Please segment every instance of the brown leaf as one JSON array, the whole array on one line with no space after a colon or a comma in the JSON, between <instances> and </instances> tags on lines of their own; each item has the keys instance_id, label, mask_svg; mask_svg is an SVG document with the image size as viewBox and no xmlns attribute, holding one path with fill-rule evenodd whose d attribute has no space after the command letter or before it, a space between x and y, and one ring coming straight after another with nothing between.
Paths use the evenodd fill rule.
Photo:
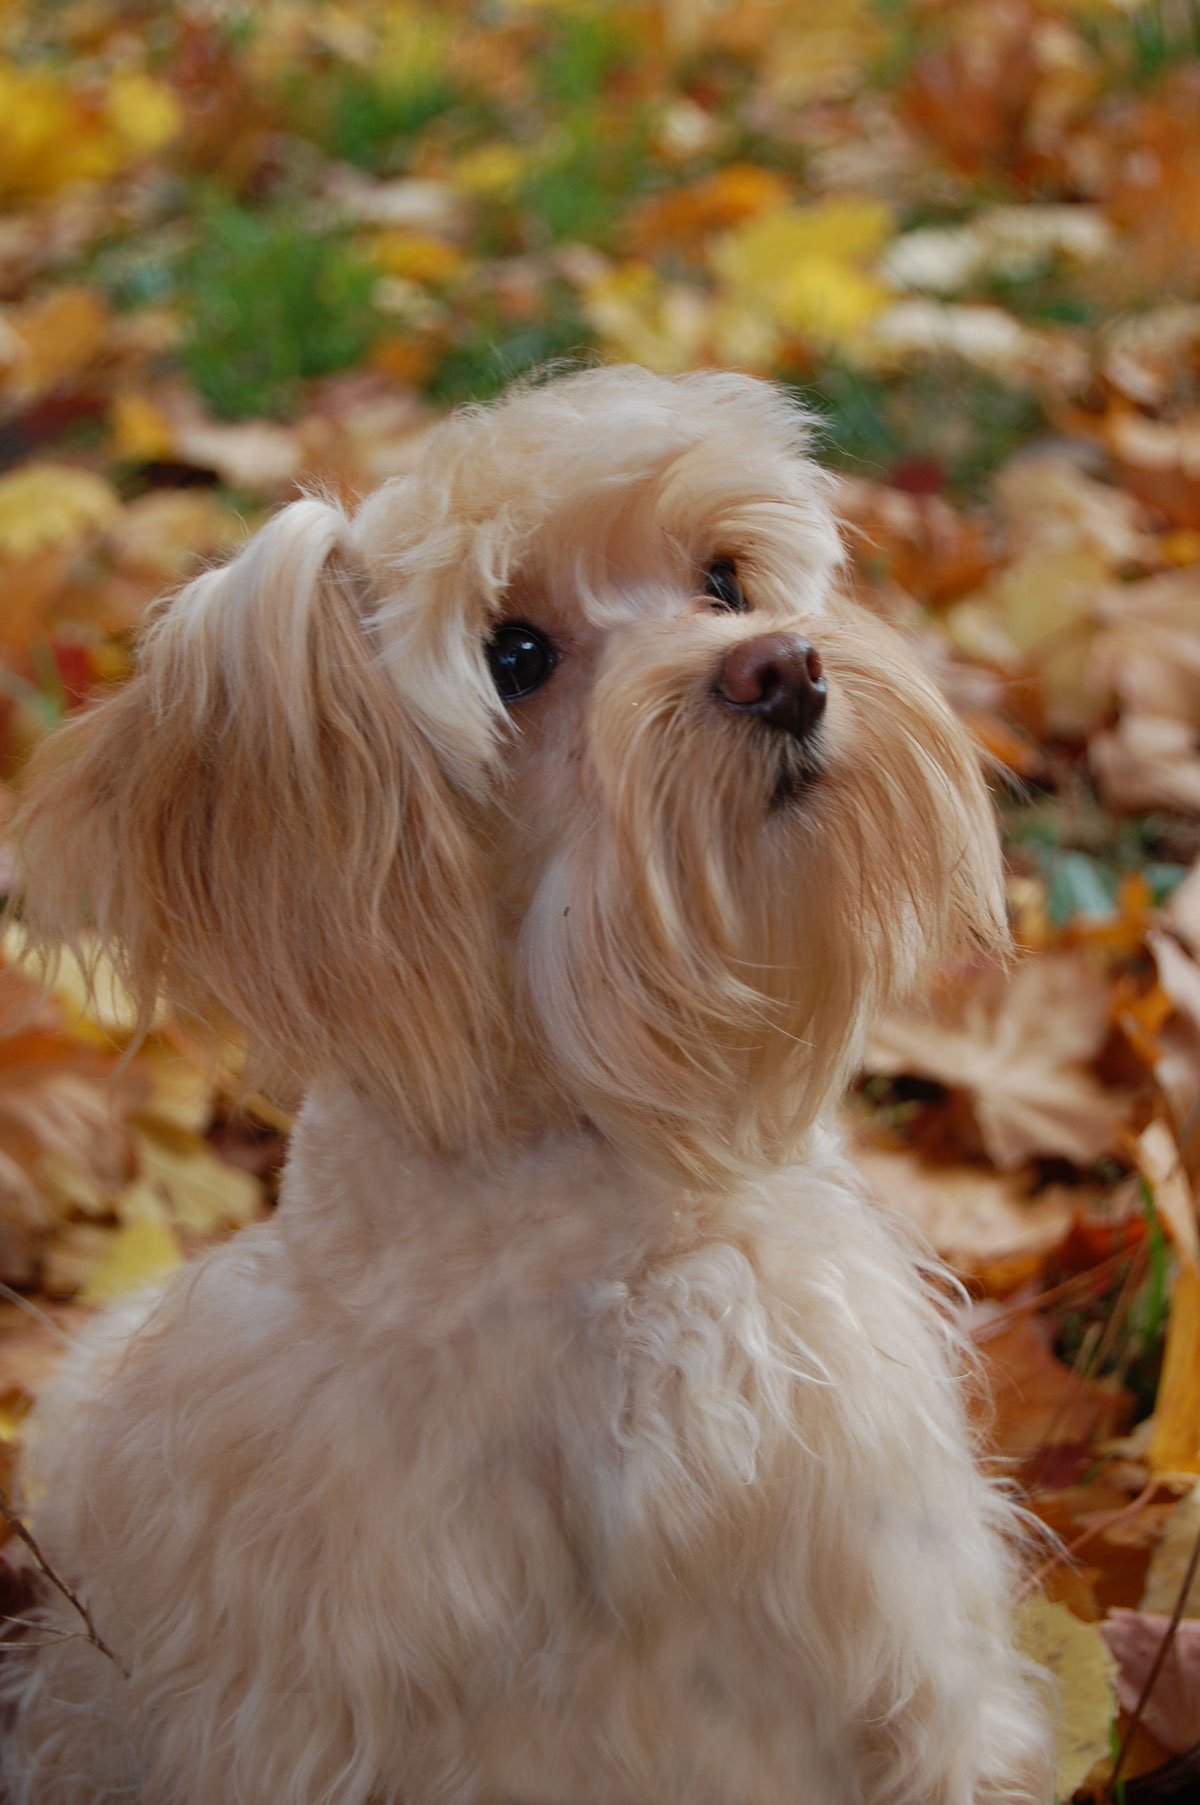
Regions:
<instances>
[{"instance_id":1,"label":"brown leaf","mask_svg":"<svg viewBox=\"0 0 1200 1805\"><path fill-rule=\"evenodd\" d=\"M1125 1395L1110 1381L1096 1382L1079 1376L1052 1354L1046 1324L1028 1313L1009 1321L996 1333L989 1336L986 1318L981 1321L974 1337L988 1377L992 1412L989 1439L1000 1453L1012 1456L1028 1455L1048 1446L1072 1446L1114 1431L1125 1410Z\"/></svg>"},{"instance_id":2,"label":"brown leaf","mask_svg":"<svg viewBox=\"0 0 1200 1805\"><path fill-rule=\"evenodd\" d=\"M860 1144L854 1158L880 1199L912 1220L942 1257L964 1272L1018 1254L1046 1255L1060 1243L1072 1223L1073 1202L1061 1186L1034 1198L1013 1175L993 1173L981 1167L936 1165L910 1152Z\"/></svg>"},{"instance_id":3,"label":"brown leaf","mask_svg":"<svg viewBox=\"0 0 1200 1805\"><path fill-rule=\"evenodd\" d=\"M1013 1168L1038 1155L1064 1157L1086 1166L1114 1147L1127 1112L1123 1095L1103 1088L1084 1066L1099 1052L1108 1028L1108 992L1099 971L1081 955L1064 953L1024 959L1010 974L995 969L973 970L939 988L928 1014L907 1013L888 1017L872 1034L863 1065L871 1073L929 1077L968 1099L988 1154L1000 1168Z\"/></svg>"},{"instance_id":4,"label":"brown leaf","mask_svg":"<svg viewBox=\"0 0 1200 1805\"><path fill-rule=\"evenodd\" d=\"M1105 800L1113 808L1135 812L1164 808L1200 815L1200 762L1195 727L1184 720L1150 714L1132 714L1125 716L1114 730L1095 735L1089 746L1089 758Z\"/></svg>"}]
</instances>

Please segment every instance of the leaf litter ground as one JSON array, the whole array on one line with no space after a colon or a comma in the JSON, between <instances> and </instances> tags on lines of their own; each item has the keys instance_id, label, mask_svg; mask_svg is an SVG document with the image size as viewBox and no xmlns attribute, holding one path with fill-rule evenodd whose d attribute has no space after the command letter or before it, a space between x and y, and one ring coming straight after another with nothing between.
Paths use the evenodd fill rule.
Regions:
<instances>
[{"instance_id":1,"label":"leaf litter ground","mask_svg":"<svg viewBox=\"0 0 1200 1805\"><path fill-rule=\"evenodd\" d=\"M437 413L558 356L633 359L670 372L715 361L777 378L809 401L824 455L840 467L853 580L863 600L920 639L995 770L1019 959L1010 971L951 971L924 1006L877 1026L847 1125L878 1192L911 1216L968 1287L982 1435L1054 1536L1021 1604L1023 1636L1061 1682L1060 1796L1166 1798L1196 1772L1200 1585L1187 1579L1200 1531L1200 588L1200 14L1190 0L847 0L843 2L444 0L442 4L81 0L54 9L14 0L0 24L0 828L29 752L89 691L122 678L147 603L235 545L304 478L350 497L411 464ZM216 1066L169 1020L132 1050L130 1014L114 984L90 999L69 962L46 999L15 969L19 935L0 952L0 1479L7 1487L25 1416L59 1349L85 1314L271 1208L287 1115L265 1097L240 1105L236 1050Z\"/></svg>"}]
</instances>

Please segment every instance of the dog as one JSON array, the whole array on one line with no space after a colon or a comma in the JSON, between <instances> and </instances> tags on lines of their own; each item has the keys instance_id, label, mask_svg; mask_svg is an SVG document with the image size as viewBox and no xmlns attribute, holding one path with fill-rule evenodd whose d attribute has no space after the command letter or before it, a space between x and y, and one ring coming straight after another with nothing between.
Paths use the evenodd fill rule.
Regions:
<instances>
[{"instance_id":1,"label":"dog","mask_svg":"<svg viewBox=\"0 0 1200 1805\"><path fill-rule=\"evenodd\" d=\"M164 997L185 1021L245 1034L279 1077L305 1087L277 1212L97 1327L51 1388L32 1425L26 1498L40 1547L88 1605L102 1650L61 1597L46 1597L37 1648L11 1664L8 1786L23 1805L965 1805L1049 1798L1046 1714L1037 1673L1015 1650L1008 1610L1020 1560L1017 1509L979 1466L963 1407L963 1347L937 1274L847 1163L831 1116L870 1018L954 952L1003 949L1006 932L997 830L974 746L904 639L843 594L831 480L808 457L804 416L770 384L716 371L668 379L632 367L576 370L457 414L433 430L416 472L386 483L353 514L312 496L283 508L235 558L157 608L130 681L54 735L37 757L19 819L23 912L44 948L96 932L147 1020Z\"/></svg>"}]
</instances>

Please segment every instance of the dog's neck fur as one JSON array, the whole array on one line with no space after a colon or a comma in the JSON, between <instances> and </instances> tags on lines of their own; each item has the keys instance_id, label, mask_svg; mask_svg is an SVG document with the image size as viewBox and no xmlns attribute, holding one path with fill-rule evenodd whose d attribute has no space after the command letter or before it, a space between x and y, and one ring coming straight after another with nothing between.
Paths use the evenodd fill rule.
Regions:
<instances>
[{"instance_id":1,"label":"dog's neck fur","mask_svg":"<svg viewBox=\"0 0 1200 1805\"><path fill-rule=\"evenodd\" d=\"M298 1118L278 1215L298 1265L332 1295L348 1296L357 1276L394 1263L397 1285L422 1289L442 1308L455 1269L491 1267L498 1287L538 1294L609 1275L623 1276L683 1239L739 1237L738 1223L755 1197L767 1198L778 1176L764 1173L733 1198L728 1194L692 1191L634 1163L587 1123L496 1147L490 1155L453 1158L414 1149L381 1108L348 1085L329 1082L311 1091ZM837 1162L836 1138L825 1128L815 1130L803 1157L808 1174Z\"/></svg>"}]
</instances>

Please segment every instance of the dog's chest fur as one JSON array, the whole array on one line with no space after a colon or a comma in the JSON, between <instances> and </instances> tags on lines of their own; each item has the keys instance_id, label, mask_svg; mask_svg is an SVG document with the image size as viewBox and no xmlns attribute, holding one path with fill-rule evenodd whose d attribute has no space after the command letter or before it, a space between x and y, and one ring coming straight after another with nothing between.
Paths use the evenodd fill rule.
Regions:
<instances>
[{"instance_id":1,"label":"dog's chest fur","mask_svg":"<svg viewBox=\"0 0 1200 1805\"><path fill-rule=\"evenodd\" d=\"M932 1440L950 1432L957 1409L936 1313L911 1276L911 1255L857 1195L832 1145L817 1140L811 1165L774 1177L718 1212L631 1171L596 1142L566 1138L470 1173L404 1154L377 1116L346 1091L318 1096L302 1117L278 1220L237 1243L190 1295L191 1330L207 1364L206 1408L223 1414L225 1502L205 1512L263 1583L279 1512L311 1534L310 1612L361 1637L400 1762L438 1761L422 1742L464 1736L488 1781L531 1803L585 1796L624 1802L688 1771L697 1797L773 1798L791 1760L845 1762L865 1699L826 1696L832 1639L854 1650L870 1693L870 1641L881 1589L902 1594L914 1559L935 1540L970 1542L975 1477L965 1456L931 1502L919 1477ZM319 1643L292 1631L282 1673L299 1689L318 1683ZM237 1490L261 1497L238 1463L270 1464L272 1512L240 1521ZM183 1561L178 1534L168 1587L213 1563L199 1546ZM853 1496L829 1482L845 1466L847 1436L857 1443ZM796 1641L812 1635L809 1686L795 1686ZM229 1688L263 1657L227 1650ZM772 1698L770 1646L775 1639L787 1697ZM913 1389L929 1391L929 1421L914 1424ZM626 1726L620 1761L609 1748L614 1722ZM520 1736L510 1737L514 1697L522 1700Z\"/></svg>"}]
</instances>

